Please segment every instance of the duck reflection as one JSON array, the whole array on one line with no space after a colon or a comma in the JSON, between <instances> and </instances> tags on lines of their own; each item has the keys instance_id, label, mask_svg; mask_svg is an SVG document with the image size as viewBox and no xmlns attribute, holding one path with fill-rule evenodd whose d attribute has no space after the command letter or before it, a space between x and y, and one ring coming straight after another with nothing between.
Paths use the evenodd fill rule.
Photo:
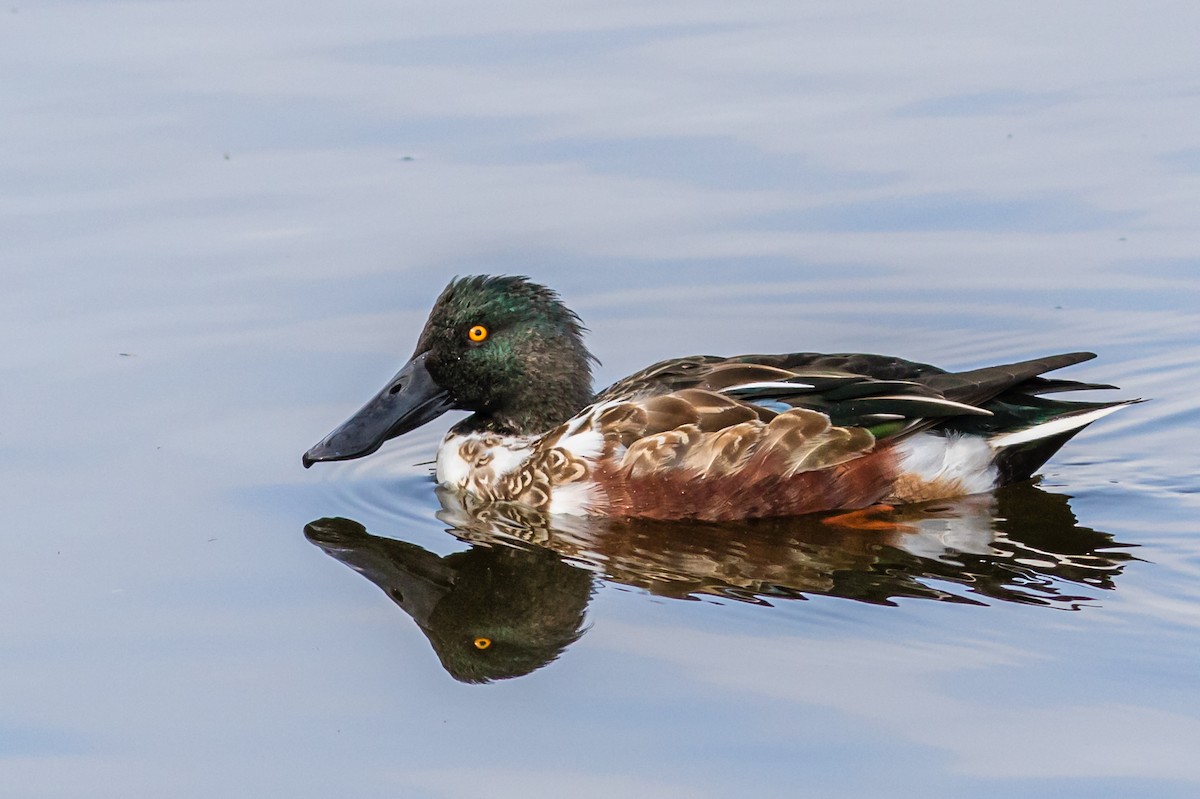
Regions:
<instances>
[{"instance_id":1,"label":"duck reflection","mask_svg":"<svg viewBox=\"0 0 1200 799\"><path fill-rule=\"evenodd\" d=\"M591 573L565 563L551 550L514 545L482 543L443 557L404 541L370 535L362 525L349 519L333 518L309 522L304 531L309 540L377 585L417 623L447 671L461 682L478 683L521 676L549 663L584 632L584 612L594 587Z\"/></svg>"},{"instance_id":2,"label":"duck reflection","mask_svg":"<svg viewBox=\"0 0 1200 799\"><path fill-rule=\"evenodd\" d=\"M306 526L308 539L376 584L417 622L448 672L462 682L484 682L524 675L554 660L585 631L585 614L596 576L666 597L694 600L706 595L762 604L820 594L889 606L906 597L982 605L1000 601L1076 610L1094 599L1096 590L1109 590L1132 555L1108 534L1078 525L1066 498L1026 483L983 495L923 506L883 507L845 514L720 524L548 517L521 506L478 503L441 489L439 517L469 549L442 557L403 540L374 536L349 519L321 519Z\"/></svg>"}]
</instances>

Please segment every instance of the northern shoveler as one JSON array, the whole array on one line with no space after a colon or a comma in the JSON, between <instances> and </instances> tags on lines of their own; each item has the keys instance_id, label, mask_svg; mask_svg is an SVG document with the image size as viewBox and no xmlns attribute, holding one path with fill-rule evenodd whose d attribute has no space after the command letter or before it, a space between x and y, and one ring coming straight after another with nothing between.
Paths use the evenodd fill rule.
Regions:
<instances>
[{"instance_id":1,"label":"northern shoveler","mask_svg":"<svg viewBox=\"0 0 1200 799\"><path fill-rule=\"evenodd\" d=\"M454 409L473 412L449 430L436 455L436 481L486 502L515 502L553 514L719 520L791 515L924 501L981 492L1027 478L1077 432L1094 421L1132 402L1070 402L1043 398L1043 394L1111 386L1040 377L1044 373L1094 358L1093 353L1077 352L960 372L881 355L801 353L728 357L694 356L661 361L593 395L590 354L583 343L581 321L551 290L522 277L476 276L453 280L436 301L411 359L373 399L304 455L303 464L369 456L385 442Z\"/></svg>"}]
</instances>

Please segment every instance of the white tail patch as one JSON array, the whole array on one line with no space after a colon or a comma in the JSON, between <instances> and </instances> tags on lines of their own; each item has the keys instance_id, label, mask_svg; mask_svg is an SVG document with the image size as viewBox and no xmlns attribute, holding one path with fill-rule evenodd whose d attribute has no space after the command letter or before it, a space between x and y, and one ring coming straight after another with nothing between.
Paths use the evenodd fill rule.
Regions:
<instances>
[{"instance_id":1,"label":"white tail patch","mask_svg":"<svg viewBox=\"0 0 1200 799\"><path fill-rule=\"evenodd\" d=\"M995 487L997 473L992 460L994 453L986 440L975 436L943 435L920 433L905 439L897 445L901 470L927 484L955 485L959 493L968 494L989 491Z\"/></svg>"},{"instance_id":2,"label":"white tail patch","mask_svg":"<svg viewBox=\"0 0 1200 799\"><path fill-rule=\"evenodd\" d=\"M1011 433L995 436L988 441L993 449L999 449L1051 437L1079 429L1138 400L1134 400L1129 402L1062 417Z\"/></svg>"}]
</instances>

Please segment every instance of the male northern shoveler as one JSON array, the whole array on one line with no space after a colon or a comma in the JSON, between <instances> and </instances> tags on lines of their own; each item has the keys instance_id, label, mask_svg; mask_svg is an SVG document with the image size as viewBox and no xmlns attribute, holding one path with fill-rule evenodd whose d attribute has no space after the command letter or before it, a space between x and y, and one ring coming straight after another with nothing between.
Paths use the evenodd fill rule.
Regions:
<instances>
[{"instance_id":1,"label":"male northern shoveler","mask_svg":"<svg viewBox=\"0 0 1200 799\"><path fill-rule=\"evenodd\" d=\"M453 408L473 413L450 429L437 454L436 481L484 500L515 502L551 513L679 519L727 520L859 508L879 503L910 503L980 492L1028 477L1081 428L1135 400L1103 403L1050 400L1043 393L1114 387L1043 378L1044 373L1094 358L1092 353L1072 353L954 373L924 364L880 355L803 353L730 357L696 356L661 361L593 395L590 354L583 343L581 320L551 290L521 277L473 277L453 280L437 300L410 360L372 400L303 456L303 463L358 458Z\"/></svg>"}]
</instances>

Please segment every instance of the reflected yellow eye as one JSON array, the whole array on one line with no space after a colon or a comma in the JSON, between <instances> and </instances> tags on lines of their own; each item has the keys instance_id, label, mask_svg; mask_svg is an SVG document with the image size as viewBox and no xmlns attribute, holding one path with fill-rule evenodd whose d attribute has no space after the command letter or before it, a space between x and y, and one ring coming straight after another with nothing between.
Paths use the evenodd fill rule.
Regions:
<instances>
[{"instance_id":1,"label":"reflected yellow eye","mask_svg":"<svg viewBox=\"0 0 1200 799\"><path fill-rule=\"evenodd\" d=\"M490 647L492 643L491 639L484 637L478 637L474 639L473 643L476 648L480 650L485 650Z\"/></svg>"},{"instance_id":2,"label":"reflected yellow eye","mask_svg":"<svg viewBox=\"0 0 1200 799\"><path fill-rule=\"evenodd\" d=\"M479 325L474 325L468 332L468 337L470 341L478 343L483 341L487 338L489 333L486 327Z\"/></svg>"}]
</instances>

